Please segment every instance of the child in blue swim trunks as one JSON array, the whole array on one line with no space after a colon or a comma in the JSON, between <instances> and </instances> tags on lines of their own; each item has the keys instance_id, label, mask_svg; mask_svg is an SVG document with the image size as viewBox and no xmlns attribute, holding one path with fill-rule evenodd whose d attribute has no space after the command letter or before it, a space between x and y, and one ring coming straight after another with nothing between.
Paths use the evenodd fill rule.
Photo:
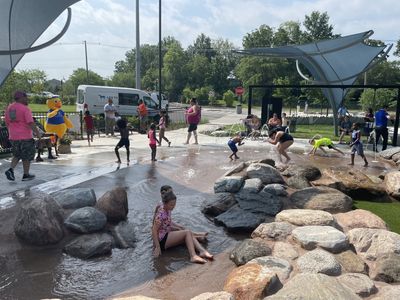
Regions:
<instances>
[{"instance_id":1,"label":"child in blue swim trunks","mask_svg":"<svg viewBox=\"0 0 400 300\"><path fill-rule=\"evenodd\" d=\"M237 144L240 146L244 144L244 142L242 142L243 138L240 134L241 133L235 133L237 134L228 141L228 145L232 151L232 153L229 157L232 161L234 156L235 159L239 159L239 158L236 153L238 152L238 149L236 145Z\"/></svg>"}]
</instances>

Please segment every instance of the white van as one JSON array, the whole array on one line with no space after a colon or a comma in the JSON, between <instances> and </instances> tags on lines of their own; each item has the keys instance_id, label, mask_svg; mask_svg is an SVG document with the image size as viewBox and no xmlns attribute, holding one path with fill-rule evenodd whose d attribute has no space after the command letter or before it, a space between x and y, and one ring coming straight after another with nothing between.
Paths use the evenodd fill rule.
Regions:
<instances>
[{"instance_id":1,"label":"white van","mask_svg":"<svg viewBox=\"0 0 400 300\"><path fill-rule=\"evenodd\" d=\"M158 115L158 104L151 98L147 92L140 90L131 88L103 86L85 85L79 85L77 91L77 104L76 108L77 112L84 111L86 106L90 113L95 115L104 114L104 106L108 103L108 99L111 98L119 114L122 115L137 116L137 111L138 101L143 100L148 108L149 116L152 117Z\"/></svg>"},{"instance_id":2,"label":"white van","mask_svg":"<svg viewBox=\"0 0 400 300\"><path fill-rule=\"evenodd\" d=\"M165 109L169 102L165 95L163 94L161 94L162 99L161 100L161 108L164 109ZM158 104L159 104L159 93L157 92L149 92L150 97Z\"/></svg>"}]
</instances>

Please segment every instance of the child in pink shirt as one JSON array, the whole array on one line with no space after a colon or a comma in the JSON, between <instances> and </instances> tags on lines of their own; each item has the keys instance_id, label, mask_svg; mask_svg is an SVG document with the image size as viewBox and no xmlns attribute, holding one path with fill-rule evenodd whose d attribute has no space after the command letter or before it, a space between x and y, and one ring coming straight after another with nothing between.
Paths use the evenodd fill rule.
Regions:
<instances>
[{"instance_id":1,"label":"child in pink shirt","mask_svg":"<svg viewBox=\"0 0 400 300\"><path fill-rule=\"evenodd\" d=\"M150 130L148 131L149 145L151 149L151 161L157 161L156 157L157 143L160 144L160 141L157 139L156 134L156 126L153 122L150 126Z\"/></svg>"}]
</instances>

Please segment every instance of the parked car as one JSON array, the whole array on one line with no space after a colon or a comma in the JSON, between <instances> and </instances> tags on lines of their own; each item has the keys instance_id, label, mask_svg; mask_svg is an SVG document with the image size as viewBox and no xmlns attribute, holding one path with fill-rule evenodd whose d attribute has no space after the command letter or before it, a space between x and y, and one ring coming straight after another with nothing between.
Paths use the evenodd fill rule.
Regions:
<instances>
[{"instance_id":1,"label":"parked car","mask_svg":"<svg viewBox=\"0 0 400 300\"><path fill-rule=\"evenodd\" d=\"M164 94L161 94L162 99L161 102L161 108L163 109L167 108L166 107L169 103L169 101ZM159 92L153 91L155 92L149 92L150 97L158 104L159 104Z\"/></svg>"}]
</instances>

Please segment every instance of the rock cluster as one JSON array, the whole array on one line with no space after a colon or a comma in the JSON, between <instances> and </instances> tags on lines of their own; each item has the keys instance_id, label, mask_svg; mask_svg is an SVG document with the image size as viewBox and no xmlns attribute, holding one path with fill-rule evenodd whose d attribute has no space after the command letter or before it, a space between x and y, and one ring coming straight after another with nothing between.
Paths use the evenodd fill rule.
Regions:
<instances>
[{"instance_id":1,"label":"rock cluster","mask_svg":"<svg viewBox=\"0 0 400 300\"><path fill-rule=\"evenodd\" d=\"M400 235L390 231L382 219L370 212L360 209L352 210L352 193L368 193L374 197L386 196L396 198L400 193L400 171L386 173L384 181L372 179L366 175L355 177L355 182L351 183L352 169L333 169L321 173L313 167L291 167L280 174L273 166L255 162L244 164L218 181L215 190L217 201L213 204L210 200L204 207L203 212L213 217L216 223L224 226L230 231L249 230L258 224L251 234L251 239L247 239L238 244L231 252L230 258L238 267L227 276L223 290L230 295L228 299L359 299L400 299ZM237 184L230 184L231 176Z\"/></svg>"},{"instance_id":2,"label":"rock cluster","mask_svg":"<svg viewBox=\"0 0 400 300\"><path fill-rule=\"evenodd\" d=\"M27 196L18 214L14 227L15 234L23 241L30 244L41 246L58 243L69 233L75 233L80 234L65 245L64 250L69 255L85 259L92 257L111 253L113 247L124 248L135 248L135 227L126 220L128 212L128 205L127 194L124 188L118 187L107 192L96 201L96 195L92 189L86 188L67 189L52 195L40 193Z\"/></svg>"}]
</instances>

